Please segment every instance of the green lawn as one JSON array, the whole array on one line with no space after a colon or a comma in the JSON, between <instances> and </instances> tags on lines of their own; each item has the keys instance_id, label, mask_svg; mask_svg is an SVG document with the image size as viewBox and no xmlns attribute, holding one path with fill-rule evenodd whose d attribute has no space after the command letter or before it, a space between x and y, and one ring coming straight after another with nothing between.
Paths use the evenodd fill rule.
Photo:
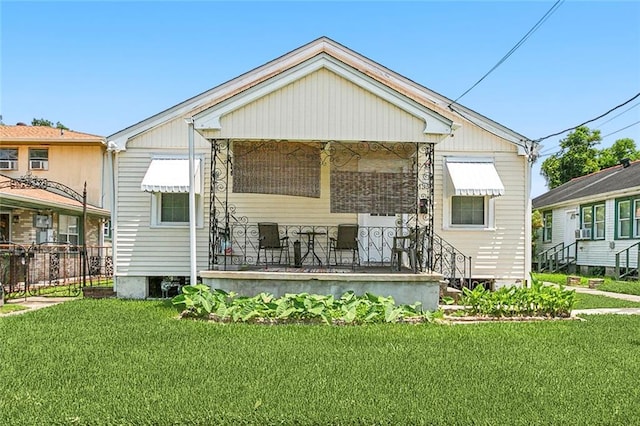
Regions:
<instances>
[{"instance_id":1,"label":"green lawn","mask_svg":"<svg viewBox=\"0 0 640 426\"><path fill-rule=\"evenodd\" d=\"M604 279L604 283L598 286L597 289L599 290L625 294L640 295L640 281L616 281L610 278L606 277ZM535 273L534 276L538 279L547 282L566 285L566 279L567 275L556 273ZM588 277L581 277L580 286L586 287L588 284Z\"/></svg>"},{"instance_id":2,"label":"green lawn","mask_svg":"<svg viewBox=\"0 0 640 426\"><path fill-rule=\"evenodd\" d=\"M604 296L581 293L576 293L576 302L573 309L612 308L640 308L640 302L636 302L623 300Z\"/></svg>"},{"instance_id":3,"label":"green lawn","mask_svg":"<svg viewBox=\"0 0 640 426\"><path fill-rule=\"evenodd\" d=\"M162 302L83 299L16 316L0 318L0 424L217 424L439 424L443 425L634 424L640 416L640 334L640 316L589 316L586 321L560 320L538 323L492 323L473 325L404 325L334 326L215 324L190 320L175 320L175 311Z\"/></svg>"},{"instance_id":4,"label":"green lawn","mask_svg":"<svg viewBox=\"0 0 640 426\"><path fill-rule=\"evenodd\" d=\"M2 306L0 306L0 314L10 313L11 312L23 310L28 309L28 308L22 305L16 304L5 304Z\"/></svg>"}]
</instances>

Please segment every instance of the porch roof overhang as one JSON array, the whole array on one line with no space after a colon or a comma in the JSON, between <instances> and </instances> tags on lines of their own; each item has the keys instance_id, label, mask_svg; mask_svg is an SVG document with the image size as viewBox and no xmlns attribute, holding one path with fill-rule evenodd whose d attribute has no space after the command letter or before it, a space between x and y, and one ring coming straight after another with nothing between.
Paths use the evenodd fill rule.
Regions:
<instances>
[{"instance_id":1,"label":"porch roof overhang","mask_svg":"<svg viewBox=\"0 0 640 426\"><path fill-rule=\"evenodd\" d=\"M10 190L0 191L0 211L3 208L18 208L38 210L52 210L72 213L81 214L83 210L82 203L63 196L51 193L45 190L37 189L23 189L19 190ZM105 217L109 217L111 212L91 205L87 205L87 214Z\"/></svg>"},{"instance_id":2,"label":"porch roof overhang","mask_svg":"<svg viewBox=\"0 0 640 426\"><path fill-rule=\"evenodd\" d=\"M189 193L189 159L185 158L154 158L151 162L146 172L141 184L141 190L148 192L185 193ZM194 172L195 176L194 183L194 193L201 193L200 164L200 160L196 157L194 167Z\"/></svg>"},{"instance_id":3,"label":"porch roof overhang","mask_svg":"<svg viewBox=\"0 0 640 426\"><path fill-rule=\"evenodd\" d=\"M504 186L493 163L489 162L458 162L452 161L446 163L449 174L455 190L455 195L460 196L500 196L504 194Z\"/></svg>"}]
</instances>

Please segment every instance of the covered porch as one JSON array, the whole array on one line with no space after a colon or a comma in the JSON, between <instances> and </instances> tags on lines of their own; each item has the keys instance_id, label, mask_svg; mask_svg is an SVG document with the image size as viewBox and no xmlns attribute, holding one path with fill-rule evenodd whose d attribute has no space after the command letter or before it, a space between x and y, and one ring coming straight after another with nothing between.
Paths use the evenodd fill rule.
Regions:
<instances>
[{"instance_id":1,"label":"covered porch","mask_svg":"<svg viewBox=\"0 0 640 426\"><path fill-rule=\"evenodd\" d=\"M436 309L441 285L445 278L462 283L471 261L433 234L434 144L429 143L242 141L211 139L208 269L199 272L202 281L212 287L247 295L268 292L277 296L298 292L340 295L350 290L360 294L367 292L394 297L397 303L409 304L419 302L428 310ZM265 244L264 226L275 228L275 244ZM353 244L345 246L341 233L344 228L351 228Z\"/></svg>"}]
</instances>

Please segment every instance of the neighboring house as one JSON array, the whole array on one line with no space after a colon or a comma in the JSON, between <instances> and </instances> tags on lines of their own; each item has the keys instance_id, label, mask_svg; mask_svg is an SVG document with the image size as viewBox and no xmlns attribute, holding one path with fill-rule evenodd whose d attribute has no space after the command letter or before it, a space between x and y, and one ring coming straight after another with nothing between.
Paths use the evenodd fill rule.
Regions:
<instances>
[{"instance_id":1,"label":"neighboring house","mask_svg":"<svg viewBox=\"0 0 640 426\"><path fill-rule=\"evenodd\" d=\"M421 266L450 278L458 271L464 278L500 285L526 282L530 269L530 162L533 143L527 138L416 83L327 38L320 38L260 67L109 136L109 148L115 152L116 203L113 208L116 287L120 297L144 298L153 293L151 288L167 277L189 279L194 255L198 274L232 264L252 265L258 261L258 222L278 222L281 235L301 242L303 252L309 250L308 231L320 231L312 250L320 252L319 260L328 258L329 238L340 223L359 224L360 264L372 266L390 264L393 237L418 224L427 234ZM190 235L188 153L190 136L194 147L195 235Z\"/></svg>"},{"instance_id":2,"label":"neighboring house","mask_svg":"<svg viewBox=\"0 0 640 426\"><path fill-rule=\"evenodd\" d=\"M543 227L539 238L540 248L535 259L537 269L543 271L577 267L584 274L605 274L611 276L637 275L638 263L638 250L640 246L640 161L630 162L624 159L619 165L584 176L576 178L537 197L532 202L533 208L541 212L543 219Z\"/></svg>"},{"instance_id":3,"label":"neighboring house","mask_svg":"<svg viewBox=\"0 0 640 426\"><path fill-rule=\"evenodd\" d=\"M45 243L66 243L77 246L82 244L82 223L83 217L82 196L86 182L87 217L87 245L100 246L110 243L109 208L111 197L109 170L105 163L108 159L105 138L94 135L44 126L13 125L0 125L0 241L26 246Z\"/></svg>"}]
</instances>

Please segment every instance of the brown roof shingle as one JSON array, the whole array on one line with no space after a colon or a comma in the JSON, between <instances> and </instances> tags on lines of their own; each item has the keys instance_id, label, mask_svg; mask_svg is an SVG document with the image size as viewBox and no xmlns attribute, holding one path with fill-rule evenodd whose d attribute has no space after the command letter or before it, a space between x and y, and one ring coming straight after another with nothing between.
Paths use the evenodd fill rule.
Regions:
<instances>
[{"instance_id":1,"label":"brown roof shingle","mask_svg":"<svg viewBox=\"0 0 640 426\"><path fill-rule=\"evenodd\" d=\"M603 195L610 192L640 187L640 161L633 161L626 167L618 165L587 175L575 178L533 199L532 204L533 208L538 209L564 202L585 197L591 197Z\"/></svg>"},{"instance_id":2,"label":"brown roof shingle","mask_svg":"<svg viewBox=\"0 0 640 426\"><path fill-rule=\"evenodd\" d=\"M18 125L12 126L4 125L0 125L0 141L5 142L40 142L44 141L51 142L83 142L104 143L105 138L101 136L69 130L63 130L56 128L44 126L36 126Z\"/></svg>"}]
</instances>

